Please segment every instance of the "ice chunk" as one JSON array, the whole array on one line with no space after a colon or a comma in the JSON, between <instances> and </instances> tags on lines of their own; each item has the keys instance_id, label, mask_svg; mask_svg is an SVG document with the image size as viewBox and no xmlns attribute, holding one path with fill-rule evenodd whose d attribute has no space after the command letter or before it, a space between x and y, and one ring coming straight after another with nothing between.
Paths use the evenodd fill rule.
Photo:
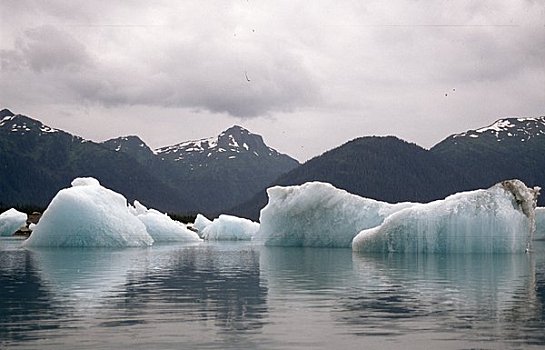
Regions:
<instances>
[{"instance_id":1,"label":"ice chunk","mask_svg":"<svg viewBox=\"0 0 545 350\"><path fill-rule=\"evenodd\" d=\"M214 219L210 224L206 226L202 232L203 238L207 240L214 240L218 241L223 240L251 240L259 229L259 224L247 219L237 217L229 215L220 215L219 218Z\"/></svg>"},{"instance_id":2,"label":"ice chunk","mask_svg":"<svg viewBox=\"0 0 545 350\"><path fill-rule=\"evenodd\" d=\"M94 178L90 177L87 177L83 178L75 178L71 183L72 187L85 186L100 186L100 184L98 180Z\"/></svg>"},{"instance_id":3,"label":"ice chunk","mask_svg":"<svg viewBox=\"0 0 545 350\"><path fill-rule=\"evenodd\" d=\"M208 219L208 218L201 214L198 214L193 224L193 228L197 230L200 233L202 233L205 228L210 224L212 223L212 221Z\"/></svg>"},{"instance_id":4,"label":"ice chunk","mask_svg":"<svg viewBox=\"0 0 545 350\"><path fill-rule=\"evenodd\" d=\"M536 224L535 239L544 240L545 240L545 207L537 207L535 211L535 220Z\"/></svg>"},{"instance_id":5,"label":"ice chunk","mask_svg":"<svg viewBox=\"0 0 545 350\"><path fill-rule=\"evenodd\" d=\"M360 230L380 225L386 217L395 212L414 205L413 203L407 203L391 204L357 196L336 188L329 183L311 182L300 186L274 187L268 189L269 202L266 207L262 209L260 217L260 230L254 239L267 245L288 246L333 247L350 247L352 240Z\"/></svg>"},{"instance_id":6,"label":"ice chunk","mask_svg":"<svg viewBox=\"0 0 545 350\"><path fill-rule=\"evenodd\" d=\"M0 236L11 236L21 227L26 224L27 216L25 213L20 212L13 208L12 208L0 214Z\"/></svg>"},{"instance_id":7,"label":"ice chunk","mask_svg":"<svg viewBox=\"0 0 545 350\"><path fill-rule=\"evenodd\" d=\"M129 211L126 199L122 195L101 186L96 179L88 178L77 178L72 183L72 187L60 190L52 201L36 226L32 234L25 243L28 246L75 247L111 247L148 246L153 243L152 237L147 233L145 225Z\"/></svg>"},{"instance_id":8,"label":"ice chunk","mask_svg":"<svg viewBox=\"0 0 545 350\"><path fill-rule=\"evenodd\" d=\"M459 193L438 201L414 206L392 214L380 226L362 231L353 239L353 251L374 252L413 252L436 253L509 253L526 251L534 228L533 214L539 190L527 188L520 180L509 180L496 185L488 189Z\"/></svg>"},{"instance_id":9,"label":"ice chunk","mask_svg":"<svg viewBox=\"0 0 545 350\"><path fill-rule=\"evenodd\" d=\"M182 223L172 220L169 216L154 209L148 209L137 201L135 201L134 206L131 210L137 217L137 218L143 222L149 235L153 238L154 242L164 242L183 241L187 242L196 241L200 241L200 239L196 233L191 231Z\"/></svg>"}]
</instances>

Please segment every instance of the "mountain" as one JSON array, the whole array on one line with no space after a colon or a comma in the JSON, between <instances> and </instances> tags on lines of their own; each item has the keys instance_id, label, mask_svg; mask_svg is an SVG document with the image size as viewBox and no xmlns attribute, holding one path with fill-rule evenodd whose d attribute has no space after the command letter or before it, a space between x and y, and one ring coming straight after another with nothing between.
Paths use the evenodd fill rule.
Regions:
<instances>
[{"instance_id":1,"label":"mountain","mask_svg":"<svg viewBox=\"0 0 545 350\"><path fill-rule=\"evenodd\" d=\"M31 204L45 207L60 189L70 186L70 182L76 177L89 176L97 178L103 185L123 194L130 200L138 199L147 204L160 203L163 210L188 210L195 206L175 187L167 184L152 174L148 169L126 154L110 150L102 145L45 125L37 120L21 115L16 115L7 110L1 110L0 115L0 182L1 204L7 206Z\"/></svg>"},{"instance_id":2,"label":"mountain","mask_svg":"<svg viewBox=\"0 0 545 350\"><path fill-rule=\"evenodd\" d=\"M271 185L290 185L301 184L308 181L324 181L355 194L388 202L410 201L425 202L445 197L457 192L489 187L502 180L516 178L520 179L530 186L539 186L545 189L545 117L537 118L508 118L499 120L489 126L449 136L428 151L418 146L393 137L365 137L356 139L311 160L275 180ZM259 210L267 204L266 191L263 189L250 200L231 209L229 213L254 219L259 218ZM545 196L540 196L538 205L545 206Z\"/></svg>"},{"instance_id":3,"label":"mountain","mask_svg":"<svg viewBox=\"0 0 545 350\"><path fill-rule=\"evenodd\" d=\"M488 126L458 134L451 135L430 149L431 153L451 164L456 168L461 169L469 180L463 190L488 187L499 181L506 179L517 178L532 186L539 186L545 189L545 116L536 118L510 118L500 119ZM540 196L538 205L545 205L545 196Z\"/></svg>"},{"instance_id":4,"label":"mountain","mask_svg":"<svg viewBox=\"0 0 545 350\"><path fill-rule=\"evenodd\" d=\"M435 155L415 144L409 143L393 136L386 137L366 137L358 138L308 161L301 166L279 177L273 184L280 185L289 185L302 184L309 181L319 181L328 182L351 193L366 197L389 202L398 202L409 201L426 202L444 197L454 192L464 183L465 179L455 168ZM259 211L267 202L266 191L263 189L250 200L228 211L233 214L251 218L255 220L259 215Z\"/></svg>"},{"instance_id":5,"label":"mountain","mask_svg":"<svg viewBox=\"0 0 545 350\"><path fill-rule=\"evenodd\" d=\"M260 135L254 134L239 126L233 126L217 136L193 141L188 141L173 145L159 148L152 151L138 138L134 136L124 137L106 141L104 145L113 150L125 153L136 159L142 164L153 165L153 173L164 181L182 190L195 205L194 211L203 212L209 214L216 214L249 198L280 175L300 165L295 159L280 153L266 145Z\"/></svg>"},{"instance_id":6,"label":"mountain","mask_svg":"<svg viewBox=\"0 0 545 350\"><path fill-rule=\"evenodd\" d=\"M429 150L393 137L364 137L356 139L316 157L301 165L295 160L268 147L261 137L239 126L233 126L215 137L185 142L152 150L138 136L127 136L96 143L48 126L34 119L2 109L0 116L0 206L29 205L46 206L59 189L69 186L72 179L79 176L93 176L106 186L125 195L129 200L138 199L147 205L161 210L185 214L199 212L212 215L224 212L256 219L267 200L265 189L273 184L284 185L301 184L308 181L325 181L355 194L388 202L411 201L427 202L457 192L490 186L504 179L519 178L529 185L545 187L545 117L533 118L503 118L489 126L449 136ZM539 205L545 205L545 196L540 196Z\"/></svg>"},{"instance_id":7,"label":"mountain","mask_svg":"<svg viewBox=\"0 0 545 350\"><path fill-rule=\"evenodd\" d=\"M103 185L123 194L131 201L137 199L147 205L161 210L184 214L200 212L210 215L218 213L240 202L245 201L280 175L298 166L298 161L267 146L260 135L253 134L240 126L235 126L212 138L201 140L184 142L152 151L138 136L119 137L100 143L96 143L43 124L39 121L23 115L17 115L8 110L1 110L0 117L0 206L12 206L23 205L46 206L59 189L67 187L76 176L91 176L97 178Z\"/></svg>"},{"instance_id":8,"label":"mountain","mask_svg":"<svg viewBox=\"0 0 545 350\"><path fill-rule=\"evenodd\" d=\"M130 156L142 164L150 164L155 157L155 155L148 145L137 136L132 135L130 136L120 137L108 140L101 144L111 150L118 152L124 153Z\"/></svg>"}]
</instances>

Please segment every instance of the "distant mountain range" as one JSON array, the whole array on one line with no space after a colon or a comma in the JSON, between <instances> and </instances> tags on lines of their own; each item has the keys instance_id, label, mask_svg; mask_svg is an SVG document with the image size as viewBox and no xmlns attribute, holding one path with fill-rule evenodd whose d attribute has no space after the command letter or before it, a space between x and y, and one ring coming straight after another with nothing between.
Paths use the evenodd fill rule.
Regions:
<instances>
[{"instance_id":1,"label":"distant mountain range","mask_svg":"<svg viewBox=\"0 0 545 350\"><path fill-rule=\"evenodd\" d=\"M0 206L32 205L46 206L59 189L69 186L72 179L79 176L94 176L106 186L125 195L129 200L138 199L148 206L174 213L187 214L200 212L211 216L224 212L254 219L259 218L259 210L267 203L266 188L272 185L291 185L314 181L324 181L355 194L390 202L412 201L425 202L443 198L455 192L488 187L504 179L518 178L530 186L545 187L545 117L501 119L489 126L449 136L429 150L394 137L362 137L348 142L300 165L296 160L267 146L261 137L239 126L233 126L215 137L185 142L152 150L137 136L118 137L99 144L51 127L25 116L2 110L0 114ZM539 205L545 205L545 196L540 196Z\"/></svg>"},{"instance_id":2,"label":"distant mountain range","mask_svg":"<svg viewBox=\"0 0 545 350\"><path fill-rule=\"evenodd\" d=\"M530 186L539 186L545 189L545 117L537 118L516 118L500 119L490 126L450 136L429 150L393 137L364 137L353 140L339 147L310 160L301 166L279 177L272 185L291 185L300 184L310 181L324 181L355 194L370 198L391 202L413 201L424 202L442 198L457 192L489 187L502 180L516 178L520 179ZM267 202L265 188L250 200L229 210L229 213L253 219L259 218L259 211ZM540 196L539 205L545 205L545 196Z\"/></svg>"},{"instance_id":3,"label":"distant mountain range","mask_svg":"<svg viewBox=\"0 0 545 350\"><path fill-rule=\"evenodd\" d=\"M105 186L124 194L129 200L138 199L147 205L166 211L178 213L193 213L200 212L211 214L219 212L251 197L256 192L265 187L281 174L300 165L296 160L265 145L261 136L253 134L239 125L228 129L217 137L194 141L189 141L152 151L142 140L135 136L120 137L101 143L96 143L43 124L37 120L21 115L17 115L5 109L0 112L0 206L31 205L46 206L59 189L69 186L73 178L80 176L94 176Z\"/></svg>"}]
</instances>

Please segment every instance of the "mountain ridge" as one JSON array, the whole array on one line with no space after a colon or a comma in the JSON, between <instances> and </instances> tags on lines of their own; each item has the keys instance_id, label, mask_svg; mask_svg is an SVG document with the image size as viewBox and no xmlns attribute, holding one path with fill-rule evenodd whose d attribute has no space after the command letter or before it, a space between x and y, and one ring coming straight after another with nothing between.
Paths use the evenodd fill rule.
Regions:
<instances>
[{"instance_id":1,"label":"mountain ridge","mask_svg":"<svg viewBox=\"0 0 545 350\"><path fill-rule=\"evenodd\" d=\"M310 181L324 181L358 195L388 202L410 201L425 202L442 198L457 192L489 187L503 180L517 178L523 180L527 185L545 187L545 117L531 117L523 118L515 117L498 119L488 126L456 134L452 134L428 150L424 149L417 145L391 136L381 137L364 137L355 139L313 158L294 170L281 176L269 185L297 185ZM259 211L267 202L266 191L263 189L250 200L227 211L232 214L256 220L259 216ZM360 160L352 160L352 164L347 168L346 160L349 155ZM545 196L540 196L539 205L545 205ZM378 147L386 142L390 144L386 147ZM349 171L358 176L348 176Z\"/></svg>"},{"instance_id":2,"label":"mountain ridge","mask_svg":"<svg viewBox=\"0 0 545 350\"><path fill-rule=\"evenodd\" d=\"M0 177L0 191L3 195L0 201L3 205L18 204L46 205L57 191L68 186L73 178L79 176L96 176L102 184L125 195L129 200L138 199L149 206L162 210L185 214L200 212L211 214L234 205L238 201L246 199L282 173L299 165L297 161L265 145L262 137L238 126L228 129L216 138L220 146L225 145L226 149L220 148L215 156L183 150L188 159L171 159L163 152L154 152L137 136L133 135L120 137L97 143L46 125L38 120L5 109L0 112L0 147ZM266 149L267 156L255 156ZM188 144L194 141L187 141L178 144Z\"/></svg>"},{"instance_id":3,"label":"mountain ridge","mask_svg":"<svg viewBox=\"0 0 545 350\"><path fill-rule=\"evenodd\" d=\"M254 134L237 124L215 136L152 149L141 139L134 135L120 137L97 143L46 125L35 119L3 109L0 113L0 180L1 204L46 204L59 189L68 186L74 176L93 176L98 178L104 185L124 194L129 200L140 199L143 203L161 210L179 213L203 213L211 216L226 212L255 219L266 202L265 188L274 185L292 185L310 181L325 181L355 194L389 202L408 201L431 201L456 192L487 187L505 179L518 178L529 185L545 187L545 117L513 117L499 119L487 126L450 135L428 150L393 136L370 136L357 138L313 158L301 165L296 160L273 149L265 144L261 135ZM539 205L545 205L545 198L541 195Z\"/></svg>"}]
</instances>

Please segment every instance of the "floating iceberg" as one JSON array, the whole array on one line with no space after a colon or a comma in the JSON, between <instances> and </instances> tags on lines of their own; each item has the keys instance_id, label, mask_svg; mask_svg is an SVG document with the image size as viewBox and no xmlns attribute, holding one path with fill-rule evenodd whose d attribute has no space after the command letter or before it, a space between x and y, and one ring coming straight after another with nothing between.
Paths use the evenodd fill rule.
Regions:
<instances>
[{"instance_id":1,"label":"floating iceberg","mask_svg":"<svg viewBox=\"0 0 545 350\"><path fill-rule=\"evenodd\" d=\"M183 242L200 241L199 237L196 233L189 230L186 226L179 222L172 220L169 216L154 209L148 209L137 201L134 201L134 207L130 207L130 211L144 224L149 235L153 238L154 242L170 242L179 241Z\"/></svg>"},{"instance_id":2,"label":"floating iceberg","mask_svg":"<svg viewBox=\"0 0 545 350\"><path fill-rule=\"evenodd\" d=\"M21 227L26 224L27 216L25 213L20 212L13 208L12 208L0 214L0 236L11 236Z\"/></svg>"},{"instance_id":3,"label":"floating iceberg","mask_svg":"<svg viewBox=\"0 0 545 350\"><path fill-rule=\"evenodd\" d=\"M223 240L251 240L258 230L260 225L250 220L229 215L220 215L219 218L216 218L203 229L202 234L203 238L207 240L214 240L218 241Z\"/></svg>"},{"instance_id":4,"label":"floating iceberg","mask_svg":"<svg viewBox=\"0 0 545 350\"><path fill-rule=\"evenodd\" d=\"M329 183L311 182L298 186L281 187L277 186L268 189L269 203L261 210L260 221L260 229L254 239L266 245L281 246L335 247L350 247L352 240L361 230L379 225L390 215L398 211L416 205L412 203L405 203L391 204L357 196L336 188Z\"/></svg>"},{"instance_id":5,"label":"floating iceberg","mask_svg":"<svg viewBox=\"0 0 545 350\"><path fill-rule=\"evenodd\" d=\"M442 253L500 253L525 252L530 243L535 225L534 216L539 188L529 189L520 180L507 180L488 189L455 194L444 199L429 203L416 205L393 214L384 221L380 226L362 231L354 238L352 247L354 251L369 252L407 252Z\"/></svg>"},{"instance_id":6,"label":"floating iceberg","mask_svg":"<svg viewBox=\"0 0 545 350\"><path fill-rule=\"evenodd\" d=\"M207 218L203 215L202 214L198 214L192 226L195 229L200 233L202 234L202 233L206 227L212 223L212 221Z\"/></svg>"},{"instance_id":7,"label":"floating iceberg","mask_svg":"<svg viewBox=\"0 0 545 350\"><path fill-rule=\"evenodd\" d=\"M72 187L64 189L58 192L34 229L32 234L24 244L28 246L73 247L113 247L148 246L152 244L153 240L146 230L145 226L129 209L126 199L122 195L101 186L95 178L77 178L72 183Z\"/></svg>"},{"instance_id":8,"label":"floating iceberg","mask_svg":"<svg viewBox=\"0 0 545 350\"><path fill-rule=\"evenodd\" d=\"M545 207L537 207L535 211L535 220L536 224L535 239L544 240L545 240Z\"/></svg>"}]
</instances>

